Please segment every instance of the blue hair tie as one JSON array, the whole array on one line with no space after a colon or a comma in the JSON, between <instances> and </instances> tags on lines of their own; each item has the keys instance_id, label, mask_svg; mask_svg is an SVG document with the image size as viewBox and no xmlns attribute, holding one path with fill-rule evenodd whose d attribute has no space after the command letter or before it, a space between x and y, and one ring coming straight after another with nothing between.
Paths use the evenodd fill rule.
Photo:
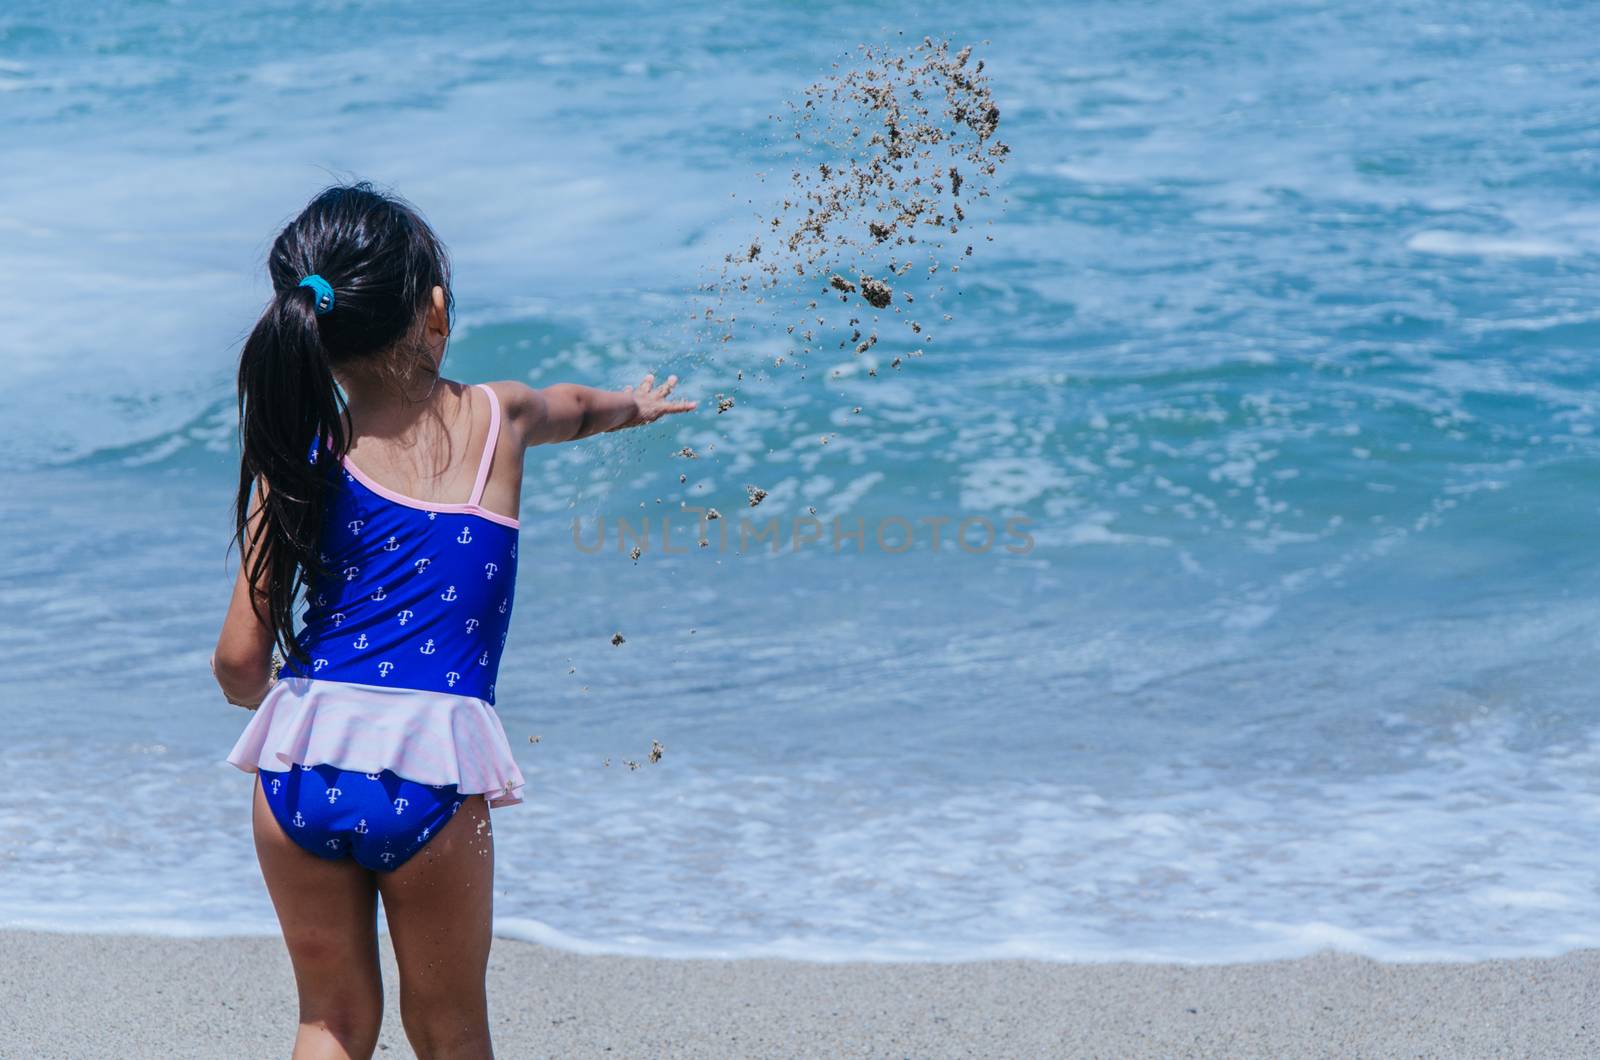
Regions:
<instances>
[{"instance_id":1,"label":"blue hair tie","mask_svg":"<svg viewBox=\"0 0 1600 1060\"><path fill-rule=\"evenodd\" d=\"M298 287L310 287L316 295L315 308L316 315L321 316L332 310L335 303L334 289L330 283L318 274L310 274L300 280Z\"/></svg>"}]
</instances>

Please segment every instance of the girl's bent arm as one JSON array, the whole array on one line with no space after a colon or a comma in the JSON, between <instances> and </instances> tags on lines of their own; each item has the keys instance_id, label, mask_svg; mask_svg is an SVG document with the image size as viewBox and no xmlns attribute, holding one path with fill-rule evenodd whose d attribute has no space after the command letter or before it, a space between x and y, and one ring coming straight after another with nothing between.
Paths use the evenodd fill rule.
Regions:
<instances>
[{"instance_id":1,"label":"girl's bent arm","mask_svg":"<svg viewBox=\"0 0 1600 1060\"><path fill-rule=\"evenodd\" d=\"M658 388L652 375L648 375L639 385L618 391L610 391L572 384L559 384L536 390L520 383L497 384L497 391L503 395L508 421L519 434L524 446L570 441L605 432L647 424L667 415L691 411L697 406L695 402L670 401L669 397L677 382L677 376L671 376Z\"/></svg>"},{"instance_id":2,"label":"girl's bent arm","mask_svg":"<svg viewBox=\"0 0 1600 1060\"><path fill-rule=\"evenodd\" d=\"M261 616L267 606L265 593L254 591L249 581L251 558L250 541L260 514L260 500L266 488L265 482L258 480L256 509L250 520L246 543L229 606L212 659L213 673L228 702L254 709L260 702L270 686L272 635Z\"/></svg>"}]
</instances>

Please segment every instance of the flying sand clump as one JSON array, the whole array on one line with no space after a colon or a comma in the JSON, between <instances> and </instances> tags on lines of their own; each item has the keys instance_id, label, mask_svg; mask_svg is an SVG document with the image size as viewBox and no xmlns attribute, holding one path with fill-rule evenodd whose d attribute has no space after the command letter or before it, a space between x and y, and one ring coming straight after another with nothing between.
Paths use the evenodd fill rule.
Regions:
<instances>
[{"instance_id":1,"label":"flying sand clump","mask_svg":"<svg viewBox=\"0 0 1600 1060\"><path fill-rule=\"evenodd\" d=\"M860 285L863 298L874 307L881 309L889 306L893 297L893 290L885 282L869 277L863 277Z\"/></svg>"}]
</instances>

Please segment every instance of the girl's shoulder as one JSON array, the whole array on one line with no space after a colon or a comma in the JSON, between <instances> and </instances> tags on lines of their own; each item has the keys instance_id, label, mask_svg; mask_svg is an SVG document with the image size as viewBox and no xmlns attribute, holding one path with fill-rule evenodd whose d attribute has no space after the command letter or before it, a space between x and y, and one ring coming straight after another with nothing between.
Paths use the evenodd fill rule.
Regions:
<instances>
[{"instance_id":1,"label":"girl's shoulder","mask_svg":"<svg viewBox=\"0 0 1600 1060\"><path fill-rule=\"evenodd\" d=\"M501 434L504 439L525 448L531 427L542 416L543 402L537 390L518 380L495 380L478 384L493 392L497 401L501 418Z\"/></svg>"}]
</instances>

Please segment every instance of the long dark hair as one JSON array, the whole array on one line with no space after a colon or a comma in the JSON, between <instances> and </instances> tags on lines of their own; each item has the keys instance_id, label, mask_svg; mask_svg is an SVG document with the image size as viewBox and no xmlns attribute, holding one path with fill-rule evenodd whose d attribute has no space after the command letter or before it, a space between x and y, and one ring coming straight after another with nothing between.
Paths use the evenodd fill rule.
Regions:
<instances>
[{"instance_id":1,"label":"long dark hair","mask_svg":"<svg viewBox=\"0 0 1600 1060\"><path fill-rule=\"evenodd\" d=\"M242 347L238 373L241 461L235 509L235 541L248 559L250 584L265 588L265 598L251 601L286 658L305 661L306 655L293 638L293 608L301 589L323 572L317 545L330 485L329 460L310 460L314 439L325 439L323 451L337 459L348 447L346 408L332 370L376 358L415 368L433 369L413 341L435 286L444 288L447 313L453 311L446 249L413 206L364 182L323 189L275 239L266 263L275 294ZM333 287L333 306L318 315L318 292L299 281L315 273ZM266 483L263 501L253 515L252 497L258 479Z\"/></svg>"}]
</instances>

